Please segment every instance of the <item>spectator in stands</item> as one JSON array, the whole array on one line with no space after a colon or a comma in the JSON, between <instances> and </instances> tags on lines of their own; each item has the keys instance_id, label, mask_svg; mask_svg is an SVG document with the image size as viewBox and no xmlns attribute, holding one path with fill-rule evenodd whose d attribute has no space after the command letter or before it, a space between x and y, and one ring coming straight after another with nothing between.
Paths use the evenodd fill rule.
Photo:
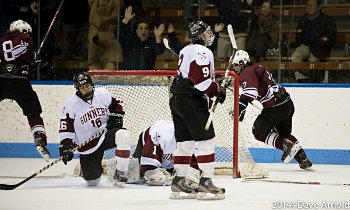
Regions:
<instances>
[{"instance_id":1,"label":"spectator in stands","mask_svg":"<svg viewBox=\"0 0 350 210\"><path fill-rule=\"evenodd\" d=\"M35 52L38 52L40 46L45 36L55 14L55 8L50 3L50 1L45 0L41 0L40 2L42 6L40 8L38 0L33 0L27 5L21 7L24 8L20 11L25 11L20 13L21 19L25 21L31 25L32 29L33 48ZM53 68L53 55L54 49L53 30L51 29L40 51L40 55L39 55L41 62L39 67L40 75L40 80L46 79L51 80L55 79L55 74ZM36 78L37 72L32 70L31 78L34 79ZM41 9L40 14L40 27L39 24L39 8ZM40 35L40 39L38 39L38 35Z\"/></svg>"},{"instance_id":2,"label":"spectator in stands","mask_svg":"<svg viewBox=\"0 0 350 210\"><path fill-rule=\"evenodd\" d=\"M232 25L237 45L237 49L246 50L246 38L250 28L250 23L253 17L254 12L252 4L253 0L242 0L244 1L238 0L212 0L209 2L215 4L218 9L219 15L217 23L223 23L226 27L229 23ZM224 61L229 60L226 58L231 57L232 47L227 30L227 26L223 31L219 33L219 36L217 48L217 60Z\"/></svg>"},{"instance_id":3,"label":"spectator in stands","mask_svg":"<svg viewBox=\"0 0 350 210\"><path fill-rule=\"evenodd\" d=\"M119 41L122 46L123 53L124 57L123 68L125 70L153 70L155 65L156 57L164 52L165 47L161 39L161 36L165 28L164 24L160 24L159 26L154 28L154 34L155 38L149 37L150 31L149 26L147 22L143 20L136 22L135 14L133 12L133 8L134 7L130 6L125 9L125 15L123 20L121 21L120 26ZM114 32L114 34L117 38L118 33L117 28Z\"/></svg>"},{"instance_id":4,"label":"spectator in stands","mask_svg":"<svg viewBox=\"0 0 350 210\"><path fill-rule=\"evenodd\" d=\"M273 48L278 49L279 35L279 21L277 17L271 13L272 5L270 0L265 0L262 4L259 13L252 22L252 30L247 45L247 52L258 62L261 57L265 57L267 50Z\"/></svg>"},{"instance_id":5,"label":"spectator in stands","mask_svg":"<svg viewBox=\"0 0 350 210\"><path fill-rule=\"evenodd\" d=\"M63 40L62 49L63 59L72 59L76 56L80 56L84 59L86 59L88 54L88 39L89 17L90 10L89 8L88 1L84 0L75 0L73 1L65 2L62 6L60 14L62 21L62 42Z\"/></svg>"},{"instance_id":6,"label":"spectator in stands","mask_svg":"<svg viewBox=\"0 0 350 210\"><path fill-rule=\"evenodd\" d=\"M172 49L178 54L179 54L180 50L187 45L188 45L189 41L187 37L185 39L185 43L180 43L175 33L175 28L173 24L171 23L169 23L167 29L168 27L168 35ZM214 33L215 37L213 42L212 45L208 46L209 49L213 52L215 51L217 47L217 43L219 36L219 32L221 32L224 28L224 24L222 23L218 24L215 24L214 31Z\"/></svg>"},{"instance_id":7,"label":"spectator in stands","mask_svg":"<svg viewBox=\"0 0 350 210\"><path fill-rule=\"evenodd\" d=\"M124 3L119 0L89 0L90 11L90 15L89 20L90 22L88 38L88 61L89 69L102 69L115 70L117 66L117 62L123 62L122 51L121 47L118 41L114 36L113 31L117 27L119 11L118 10L122 5L117 6Z\"/></svg>"},{"instance_id":8,"label":"spectator in stands","mask_svg":"<svg viewBox=\"0 0 350 210\"><path fill-rule=\"evenodd\" d=\"M324 61L327 56L328 58L331 54L331 47L335 44L336 40L337 32L337 28L335 22L333 18L325 14L321 9L321 0L308 0L307 5L307 13L301 17L296 30L296 41L298 46L294 52L291 57L292 62L302 62L307 60L310 62ZM303 71L295 71L295 78L297 82L321 82L323 78L322 77L323 75L318 72L314 71Z\"/></svg>"}]
</instances>

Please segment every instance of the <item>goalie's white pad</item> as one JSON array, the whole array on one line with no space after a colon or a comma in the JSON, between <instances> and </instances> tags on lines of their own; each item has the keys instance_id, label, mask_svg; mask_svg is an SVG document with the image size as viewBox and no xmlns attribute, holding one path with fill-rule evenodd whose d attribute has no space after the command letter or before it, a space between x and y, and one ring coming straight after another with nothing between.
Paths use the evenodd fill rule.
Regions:
<instances>
[{"instance_id":1,"label":"goalie's white pad","mask_svg":"<svg viewBox=\"0 0 350 210\"><path fill-rule=\"evenodd\" d=\"M138 158L131 158L129 161L128 170L126 173L126 175L128 178L127 184L132 184L139 183L140 181L140 167L139 163ZM109 159L106 162L106 166L107 170L106 174L109 181L113 182L115 181L113 177L115 173L116 169L116 157Z\"/></svg>"},{"instance_id":2,"label":"goalie's white pad","mask_svg":"<svg viewBox=\"0 0 350 210\"><path fill-rule=\"evenodd\" d=\"M163 168L157 168L153 170L149 170L145 172L145 179L147 180L147 184L150 186L167 186L171 185L172 179L171 175Z\"/></svg>"},{"instance_id":3,"label":"goalie's white pad","mask_svg":"<svg viewBox=\"0 0 350 210\"><path fill-rule=\"evenodd\" d=\"M78 162L74 169L73 170L73 176L78 177L83 177L82 171L81 168L80 161L78 161Z\"/></svg>"},{"instance_id":4,"label":"goalie's white pad","mask_svg":"<svg viewBox=\"0 0 350 210\"><path fill-rule=\"evenodd\" d=\"M292 148L290 154L285 158L284 163L288 164L294 157L297 153L302 147L300 143L298 142L296 142Z\"/></svg>"},{"instance_id":5,"label":"goalie's white pad","mask_svg":"<svg viewBox=\"0 0 350 210\"><path fill-rule=\"evenodd\" d=\"M186 174L185 180L187 184L188 185L192 187L190 188L197 189L199 184L200 179L202 176L202 175L201 171L191 167L190 166L187 172L187 176Z\"/></svg>"},{"instance_id":6,"label":"goalie's white pad","mask_svg":"<svg viewBox=\"0 0 350 210\"><path fill-rule=\"evenodd\" d=\"M107 160L106 161L106 166L107 170L106 171L107 177L109 181L114 182L114 178L113 177L116 170L116 159L115 157Z\"/></svg>"},{"instance_id":7,"label":"goalie's white pad","mask_svg":"<svg viewBox=\"0 0 350 210\"><path fill-rule=\"evenodd\" d=\"M128 179L127 183L134 184L139 183L140 181L140 166L138 158L132 158L129 160L128 171L126 173L126 177L127 175Z\"/></svg>"}]
</instances>

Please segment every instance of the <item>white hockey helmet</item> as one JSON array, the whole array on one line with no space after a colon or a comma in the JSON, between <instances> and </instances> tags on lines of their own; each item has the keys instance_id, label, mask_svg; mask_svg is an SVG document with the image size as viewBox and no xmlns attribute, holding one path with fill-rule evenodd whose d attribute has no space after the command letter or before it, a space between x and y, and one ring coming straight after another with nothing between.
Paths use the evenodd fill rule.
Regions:
<instances>
[{"instance_id":1,"label":"white hockey helmet","mask_svg":"<svg viewBox=\"0 0 350 210\"><path fill-rule=\"evenodd\" d=\"M22 20L17 20L15 21L10 24L10 28L9 29L10 31L14 31L18 30L19 32L26 33L31 33L32 31L32 29L30 25L26 22Z\"/></svg>"},{"instance_id":2,"label":"white hockey helmet","mask_svg":"<svg viewBox=\"0 0 350 210\"><path fill-rule=\"evenodd\" d=\"M238 50L235 54L233 61L233 64L238 65L236 66L242 65L246 66L248 62L250 62L249 54L246 51L242 50Z\"/></svg>"}]
</instances>

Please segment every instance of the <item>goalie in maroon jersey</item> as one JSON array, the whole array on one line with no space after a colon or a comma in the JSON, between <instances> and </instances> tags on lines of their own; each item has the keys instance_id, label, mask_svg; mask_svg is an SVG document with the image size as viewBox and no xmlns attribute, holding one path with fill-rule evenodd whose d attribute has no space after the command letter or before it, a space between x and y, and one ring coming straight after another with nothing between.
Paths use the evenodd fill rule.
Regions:
<instances>
[{"instance_id":1,"label":"goalie in maroon jersey","mask_svg":"<svg viewBox=\"0 0 350 210\"><path fill-rule=\"evenodd\" d=\"M196 21L190 23L187 27L187 35L191 43L182 49L179 54L178 76L174 80L171 86L171 92L173 95L170 100L170 107L174 123L175 131L175 136L177 143L177 147L174 153L174 165L175 175L172 182L170 199L191 199L196 198L201 200L212 199L225 199L225 189L214 186L212 179L214 176L215 152L215 133L212 123L207 131L205 128L206 123L209 117L209 109L212 103L212 98L216 97L219 103L223 103L226 96L226 89L215 82L214 75L214 57L212 51L205 47L211 45L215 37L212 31L208 25L201 21ZM197 160L199 168L204 172L200 180L198 189L192 189L186 184L185 180L190 164L192 152L196 144L198 148Z\"/></svg>"},{"instance_id":2,"label":"goalie in maroon jersey","mask_svg":"<svg viewBox=\"0 0 350 210\"><path fill-rule=\"evenodd\" d=\"M305 152L301 147L297 139L291 134L292 130L292 119L294 112L294 105L290 96L284 87L275 84L271 73L267 71L264 67L250 63L249 55L246 51L238 50L235 55L233 62L235 71L239 76L242 93L239 100L239 121L243 120L248 103L250 103L254 100L258 100L263 106L261 113L258 116L253 125L253 134L257 140L283 151L281 160L287 163L293 158L298 162L301 169L309 169L312 165Z\"/></svg>"},{"instance_id":3,"label":"goalie in maroon jersey","mask_svg":"<svg viewBox=\"0 0 350 210\"><path fill-rule=\"evenodd\" d=\"M22 20L18 20L11 23L9 30L6 32L5 36L0 39L0 102L4 99L11 99L16 101L21 108L29 123L36 147L40 155L47 161L50 159L50 152L46 149L47 141L46 132L43 120L41 116L42 110L40 102L36 93L33 89L28 78L28 71L32 64L39 63L34 59L33 42L29 34L32 30L31 26L26 22Z\"/></svg>"}]
</instances>

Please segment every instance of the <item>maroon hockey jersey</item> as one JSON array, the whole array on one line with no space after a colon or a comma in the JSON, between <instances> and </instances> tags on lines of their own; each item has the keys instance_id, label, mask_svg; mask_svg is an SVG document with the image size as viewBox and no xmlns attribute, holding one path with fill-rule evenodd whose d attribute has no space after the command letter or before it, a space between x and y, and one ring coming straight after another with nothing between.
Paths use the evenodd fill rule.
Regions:
<instances>
[{"instance_id":1,"label":"maroon hockey jersey","mask_svg":"<svg viewBox=\"0 0 350 210\"><path fill-rule=\"evenodd\" d=\"M24 33L16 32L18 33L14 33L8 34L1 38L0 41L1 46L0 49L0 66L2 66L8 64L12 64L18 67L23 68L29 66L32 56L33 42L31 38L28 34Z\"/></svg>"},{"instance_id":2,"label":"maroon hockey jersey","mask_svg":"<svg viewBox=\"0 0 350 210\"><path fill-rule=\"evenodd\" d=\"M263 67L259 65L250 65L245 68L239 75L240 80L240 84L242 91L241 97L245 98L250 102L254 100L258 100L262 104L264 108L268 108L274 105L276 100L274 94L279 91L280 86L276 85L272 77L272 74Z\"/></svg>"}]
</instances>

